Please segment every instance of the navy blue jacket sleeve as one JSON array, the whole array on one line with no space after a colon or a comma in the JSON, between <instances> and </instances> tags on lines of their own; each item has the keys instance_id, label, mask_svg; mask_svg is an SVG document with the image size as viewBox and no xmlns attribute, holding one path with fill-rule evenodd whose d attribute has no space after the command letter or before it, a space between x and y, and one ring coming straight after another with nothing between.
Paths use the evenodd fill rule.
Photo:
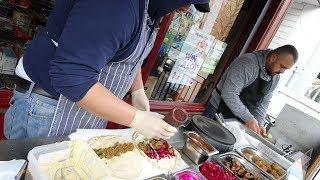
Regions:
<instances>
[{"instance_id":1,"label":"navy blue jacket sleeve","mask_svg":"<svg viewBox=\"0 0 320 180\"><path fill-rule=\"evenodd\" d=\"M97 82L100 71L107 62L111 60L118 50L125 46L130 39L136 25L136 15L129 0L125 2L117 0L79 0L73 7L69 15L64 28L58 42L58 46L54 58L51 62L49 72L51 84L56 91L74 102L81 100L88 90Z\"/></svg>"}]
</instances>

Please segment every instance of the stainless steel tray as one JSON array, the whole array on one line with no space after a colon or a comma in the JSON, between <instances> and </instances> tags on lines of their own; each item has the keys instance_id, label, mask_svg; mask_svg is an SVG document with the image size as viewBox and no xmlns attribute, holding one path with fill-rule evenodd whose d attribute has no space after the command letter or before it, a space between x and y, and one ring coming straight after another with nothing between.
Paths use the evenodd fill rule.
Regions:
<instances>
[{"instance_id":1,"label":"stainless steel tray","mask_svg":"<svg viewBox=\"0 0 320 180\"><path fill-rule=\"evenodd\" d=\"M211 157L205 162L212 162L216 163L224 169L224 170L229 172L234 175L234 173L226 167L224 166L219 156L217 155L215 155ZM198 172L202 175L200 171L200 167L202 164L196 166ZM241 179L239 177L235 175L235 177L239 180Z\"/></svg>"},{"instance_id":2,"label":"stainless steel tray","mask_svg":"<svg viewBox=\"0 0 320 180\"><path fill-rule=\"evenodd\" d=\"M231 171L240 179L243 179L235 173L224 164L227 162L232 162L232 160L236 160L240 162L240 163L244 168L247 172L249 172L254 175L255 179L262 180L268 179L261 170L253 165L245 159L236 153L234 152L227 152L229 153L225 153L219 156L223 166Z\"/></svg>"},{"instance_id":3,"label":"stainless steel tray","mask_svg":"<svg viewBox=\"0 0 320 180\"><path fill-rule=\"evenodd\" d=\"M171 180L177 180L176 176L180 173L184 171L193 171L197 173L197 175L198 173L201 180L205 180L205 178L201 173L199 170L199 168L198 168L199 166L193 166L188 168L187 168L176 172L168 175L168 179Z\"/></svg>"},{"instance_id":4,"label":"stainless steel tray","mask_svg":"<svg viewBox=\"0 0 320 180\"><path fill-rule=\"evenodd\" d=\"M284 157L284 158L292 163L295 161L291 158L284 155L286 155L286 152L285 152L281 149L277 147L265 138L264 138L256 133L254 132L246 126L242 124L241 125L245 130L246 133L251 136L258 140L266 146L275 152Z\"/></svg>"},{"instance_id":5,"label":"stainless steel tray","mask_svg":"<svg viewBox=\"0 0 320 180\"><path fill-rule=\"evenodd\" d=\"M275 180L284 179L286 175L286 169L280 166L277 162L273 161L268 157L267 156L256 149L252 147L246 146L247 147L238 148L236 151L242 156L250 162L255 166L261 170L268 178ZM274 177L268 170L261 168L258 164L254 162L254 160L257 156L258 157L265 162L269 166L271 166L272 163L276 163L283 172L283 175L278 177Z\"/></svg>"},{"instance_id":6,"label":"stainless steel tray","mask_svg":"<svg viewBox=\"0 0 320 180\"><path fill-rule=\"evenodd\" d=\"M160 174L162 175L155 176L147 179L148 180L167 180L168 178L169 177L164 174Z\"/></svg>"},{"instance_id":7,"label":"stainless steel tray","mask_svg":"<svg viewBox=\"0 0 320 180\"><path fill-rule=\"evenodd\" d=\"M220 152L208 143L207 144L206 140L197 133L193 131L188 131L190 132L186 132L186 134L187 138L182 150L184 154L188 156L195 164L199 164L205 161L210 157L214 155L219 153Z\"/></svg>"}]
</instances>

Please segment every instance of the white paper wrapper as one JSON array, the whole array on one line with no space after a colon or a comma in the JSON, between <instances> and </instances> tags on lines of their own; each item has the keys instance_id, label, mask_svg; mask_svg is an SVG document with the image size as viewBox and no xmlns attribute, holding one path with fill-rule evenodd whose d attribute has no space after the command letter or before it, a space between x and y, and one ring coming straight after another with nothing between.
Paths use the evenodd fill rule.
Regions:
<instances>
[{"instance_id":1,"label":"white paper wrapper","mask_svg":"<svg viewBox=\"0 0 320 180\"><path fill-rule=\"evenodd\" d=\"M115 136L121 136L127 139L134 140L133 138L134 130L130 128L126 129L118 129L114 130L104 129L79 129L75 132L69 135L70 140L82 140L88 142L91 138L99 136L104 136L108 135ZM162 174L169 174L167 173L178 171L186 168L189 167L180 157L179 164L175 169L172 169L168 170L158 168L151 163L149 162L147 158L143 157L142 159L141 157L142 171L140 177L137 179L145 179L153 177ZM118 179L116 178L111 178L114 179Z\"/></svg>"}]
</instances>

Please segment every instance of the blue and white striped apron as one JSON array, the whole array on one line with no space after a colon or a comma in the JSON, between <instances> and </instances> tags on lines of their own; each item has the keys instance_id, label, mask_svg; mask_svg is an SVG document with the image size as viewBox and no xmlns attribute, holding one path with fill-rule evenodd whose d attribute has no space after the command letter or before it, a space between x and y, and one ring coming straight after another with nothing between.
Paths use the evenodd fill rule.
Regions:
<instances>
[{"instance_id":1,"label":"blue and white striped apron","mask_svg":"<svg viewBox=\"0 0 320 180\"><path fill-rule=\"evenodd\" d=\"M133 53L123 60L115 62L111 62L107 63L100 73L98 79L101 84L102 84L116 96L122 99L126 94L129 90L137 73L139 70L144 60L152 49L157 33L158 29L150 30L149 24L151 21L147 13L149 0L146 0L143 21L142 28L138 43L136 48ZM50 130L48 136L56 136L69 134L76 131L76 129L82 128L91 129L102 129L106 127L107 121L98 117L97 117L86 111L75 103L69 100L64 96L60 94L59 100Z\"/></svg>"}]
</instances>

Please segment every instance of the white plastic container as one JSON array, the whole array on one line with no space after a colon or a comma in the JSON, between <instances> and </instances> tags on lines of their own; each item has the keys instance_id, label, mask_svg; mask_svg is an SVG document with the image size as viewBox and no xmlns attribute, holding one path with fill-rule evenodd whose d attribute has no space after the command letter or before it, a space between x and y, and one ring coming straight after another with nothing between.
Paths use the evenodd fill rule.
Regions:
<instances>
[{"instance_id":1,"label":"white plastic container","mask_svg":"<svg viewBox=\"0 0 320 180\"><path fill-rule=\"evenodd\" d=\"M28 170L26 175L26 179L40 180L53 179L61 179L62 175L68 178L77 176L86 179L101 179L104 177L108 176L106 169L107 169L106 165L99 158L89 146L89 145L82 141L77 140L75 141L66 141L42 146L36 147L31 150L28 155ZM76 163L74 166L72 165L75 161ZM46 169L50 171L46 171Z\"/></svg>"}]
</instances>

